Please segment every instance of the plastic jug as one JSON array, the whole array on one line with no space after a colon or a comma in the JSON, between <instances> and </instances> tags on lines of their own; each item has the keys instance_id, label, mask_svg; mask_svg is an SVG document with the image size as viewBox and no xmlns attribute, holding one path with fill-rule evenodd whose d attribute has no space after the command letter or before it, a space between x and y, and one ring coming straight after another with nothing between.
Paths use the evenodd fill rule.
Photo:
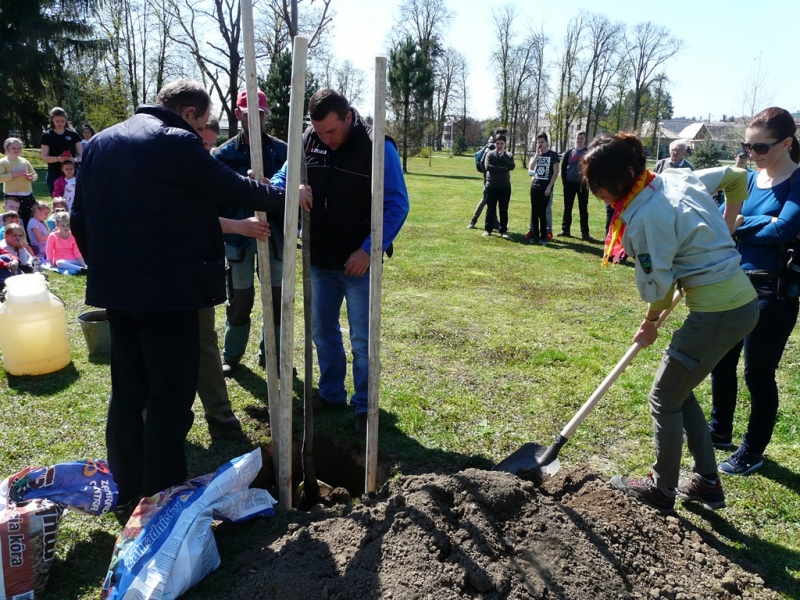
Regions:
<instances>
[{"instance_id":1,"label":"plastic jug","mask_svg":"<svg viewBox=\"0 0 800 600\"><path fill-rule=\"evenodd\" d=\"M6 301L0 305L0 350L3 356L3 365L7 373L14 375L36 375L49 373L65 367L71 362L71 357L67 333L65 308L62 302L49 292L45 278L40 272L9 277L6 281Z\"/></svg>"}]
</instances>

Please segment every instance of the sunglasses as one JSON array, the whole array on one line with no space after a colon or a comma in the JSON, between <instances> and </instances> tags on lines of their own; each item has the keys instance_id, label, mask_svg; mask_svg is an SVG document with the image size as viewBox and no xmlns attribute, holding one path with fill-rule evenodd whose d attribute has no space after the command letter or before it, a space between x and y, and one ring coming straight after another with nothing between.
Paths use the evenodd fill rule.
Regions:
<instances>
[{"instance_id":1,"label":"sunglasses","mask_svg":"<svg viewBox=\"0 0 800 600\"><path fill-rule=\"evenodd\" d=\"M750 153L751 150L757 154L762 155L767 154L771 148L781 143L784 140L780 140L770 144L764 143L758 143L752 144L741 142L741 146L744 151Z\"/></svg>"}]
</instances>

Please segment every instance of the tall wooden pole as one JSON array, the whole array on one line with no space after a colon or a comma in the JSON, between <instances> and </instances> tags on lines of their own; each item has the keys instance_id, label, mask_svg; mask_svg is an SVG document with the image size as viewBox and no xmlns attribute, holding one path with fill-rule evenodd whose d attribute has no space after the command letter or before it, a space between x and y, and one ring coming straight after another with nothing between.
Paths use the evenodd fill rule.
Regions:
<instances>
[{"instance_id":1,"label":"tall wooden pole","mask_svg":"<svg viewBox=\"0 0 800 600\"><path fill-rule=\"evenodd\" d=\"M282 504L284 492L290 502L292 486L292 470L291 466L292 448L291 442L294 346L295 281L297 250L297 236L299 191L303 154L302 138L306 69L308 42L304 37L296 36L293 41L291 90L288 135L288 149L285 210L281 318L281 366L280 425L279 453L280 461L279 484Z\"/></svg>"},{"instance_id":2,"label":"tall wooden pole","mask_svg":"<svg viewBox=\"0 0 800 600\"><path fill-rule=\"evenodd\" d=\"M280 444L280 405L279 401L277 355L275 340L274 317L268 241L257 240L258 268L262 309L263 329L271 437L273 450L273 463L276 476L280 472L279 455L275 450ZM241 0L247 103L248 129L252 172L258 182L264 177L262 145L255 52L252 0ZM291 493L286 497L280 496L279 501L281 507L291 508ZM268 216L263 212L257 212L256 216L261 220L266 221Z\"/></svg>"},{"instance_id":3,"label":"tall wooden pole","mask_svg":"<svg viewBox=\"0 0 800 600\"><path fill-rule=\"evenodd\" d=\"M377 466L379 411L381 306L383 241L384 169L385 139L385 102L387 61L385 57L375 57L375 96L373 131L371 233L370 269L369 322L369 337L368 406L365 487L367 492L377 492Z\"/></svg>"}]
</instances>

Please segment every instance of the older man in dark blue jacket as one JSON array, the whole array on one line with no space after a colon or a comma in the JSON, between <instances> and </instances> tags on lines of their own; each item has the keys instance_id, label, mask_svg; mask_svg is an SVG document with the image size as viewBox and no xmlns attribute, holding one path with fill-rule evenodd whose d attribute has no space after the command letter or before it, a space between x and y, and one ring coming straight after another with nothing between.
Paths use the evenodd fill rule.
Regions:
<instances>
[{"instance_id":1,"label":"older man in dark blue jacket","mask_svg":"<svg viewBox=\"0 0 800 600\"><path fill-rule=\"evenodd\" d=\"M192 406L198 378L198 309L225 302L223 239L217 213L217 203L269 212L283 209L283 191L241 176L210 156L197 133L204 127L210 113L210 98L198 81L181 80L167 85L159 92L157 104L140 106L133 117L96 135L87 146L72 210L72 229L89 268L85 303L107 309L111 333L111 390L106 433L109 466L119 487L120 506L185 481L187 473L183 444L193 421ZM310 207L310 190L301 190L301 206Z\"/></svg>"}]
</instances>

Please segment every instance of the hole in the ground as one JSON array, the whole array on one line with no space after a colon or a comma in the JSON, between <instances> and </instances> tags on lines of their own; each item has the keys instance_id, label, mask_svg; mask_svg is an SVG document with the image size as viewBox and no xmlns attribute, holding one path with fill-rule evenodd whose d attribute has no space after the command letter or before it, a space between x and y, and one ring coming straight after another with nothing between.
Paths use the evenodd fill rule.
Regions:
<instances>
[{"instance_id":1,"label":"hole in the ground","mask_svg":"<svg viewBox=\"0 0 800 600\"><path fill-rule=\"evenodd\" d=\"M345 488L351 498L361 497L365 491L365 446L352 443L328 436L314 436L313 459L316 479L334 488ZM272 488L276 486L276 479L273 468L271 443L262 447L262 470L252 485L253 487ZM302 448L302 441L296 439L293 443L292 469L293 481L293 493L303 481ZM379 456L377 468L377 482L379 488L388 478L388 467Z\"/></svg>"}]
</instances>

